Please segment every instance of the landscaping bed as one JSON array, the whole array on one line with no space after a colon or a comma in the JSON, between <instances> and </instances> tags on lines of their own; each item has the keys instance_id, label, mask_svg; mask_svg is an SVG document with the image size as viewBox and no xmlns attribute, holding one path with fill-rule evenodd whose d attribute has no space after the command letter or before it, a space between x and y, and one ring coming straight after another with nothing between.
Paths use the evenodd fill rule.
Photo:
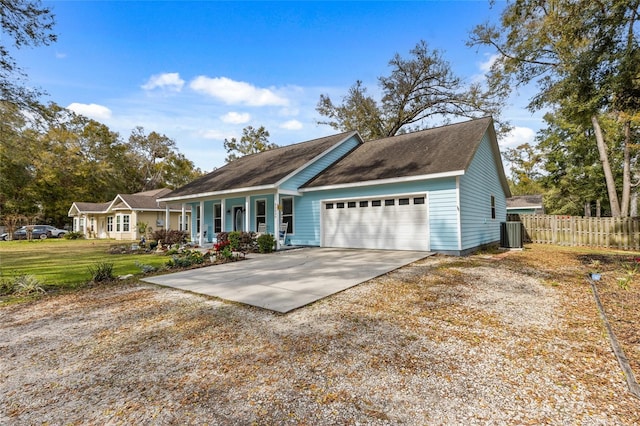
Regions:
<instances>
[{"instance_id":1,"label":"landscaping bed","mask_svg":"<svg viewBox=\"0 0 640 426\"><path fill-rule=\"evenodd\" d=\"M588 283L589 261L581 257L613 253L533 245L523 252L484 253L462 258L435 255L285 315L165 288L128 283L98 286L0 308L0 424L486 424L636 424L640 422L640 400L630 395L610 346ZM626 290L617 285L618 263L613 262L609 271L603 266L602 297L618 337L634 366L639 365L634 333L624 331L624 324L639 324L638 305L626 305L628 298L638 296L640 280L633 275Z\"/></svg>"}]
</instances>

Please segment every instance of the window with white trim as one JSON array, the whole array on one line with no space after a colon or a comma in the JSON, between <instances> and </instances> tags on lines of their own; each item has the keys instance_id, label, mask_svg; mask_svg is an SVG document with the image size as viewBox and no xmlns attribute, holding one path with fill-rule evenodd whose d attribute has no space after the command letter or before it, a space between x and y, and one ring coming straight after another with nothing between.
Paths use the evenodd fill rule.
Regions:
<instances>
[{"instance_id":1,"label":"window with white trim","mask_svg":"<svg viewBox=\"0 0 640 426\"><path fill-rule=\"evenodd\" d=\"M266 225L266 200L262 199L255 201L255 216L256 230L260 224L265 223Z\"/></svg>"},{"instance_id":2,"label":"window with white trim","mask_svg":"<svg viewBox=\"0 0 640 426\"><path fill-rule=\"evenodd\" d=\"M293 197L281 198L282 215L281 215L283 223L287 223L287 234L294 234L293 229L294 218L293 201Z\"/></svg>"},{"instance_id":3,"label":"window with white trim","mask_svg":"<svg viewBox=\"0 0 640 426\"><path fill-rule=\"evenodd\" d=\"M189 215L185 215L184 217L181 215L179 215L179 229L184 231L188 231L189 225Z\"/></svg>"},{"instance_id":4,"label":"window with white trim","mask_svg":"<svg viewBox=\"0 0 640 426\"><path fill-rule=\"evenodd\" d=\"M214 204L214 233L218 233L222 232L222 207L220 203L216 203L218 204Z\"/></svg>"},{"instance_id":5,"label":"window with white trim","mask_svg":"<svg viewBox=\"0 0 640 426\"><path fill-rule=\"evenodd\" d=\"M123 219L123 232L129 232L130 230L130 215L126 214L127 215L122 215Z\"/></svg>"},{"instance_id":6,"label":"window with white trim","mask_svg":"<svg viewBox=\"0 0 640 426\"><path fill-rule=\"evenodd\" d=\"M113 216L108 216L107 219L107 232L113 232L113 227L114 223Z\"/></svg>"},{"instance_id":7,"label":"window with white trim","mask_svg":"<svg viewBox=\"0 0 640 426\"><path fill-rule=\"evenodd\" d=\"M491 198L490 202L491 204L491 217L492 219L496 219L496 211L495 200L495 196L492 195Z\"/></svg>"}]
</instances>

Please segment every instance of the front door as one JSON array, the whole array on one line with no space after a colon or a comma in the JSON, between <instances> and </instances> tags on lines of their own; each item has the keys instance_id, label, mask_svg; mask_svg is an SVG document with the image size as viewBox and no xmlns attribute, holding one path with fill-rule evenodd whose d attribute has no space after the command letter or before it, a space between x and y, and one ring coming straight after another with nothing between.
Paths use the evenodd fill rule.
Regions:
<instances>
[{"instance_id":1,"label":"front door","mask_svg":"<svg viewBox=\"0 0 640 426\"><path fill-rule=\"evenodd\" d=\"M244 229L244 215L243 208L237 206L233 208L234 226L234 231L243 231Z\"/></svg>"}]
</instances>

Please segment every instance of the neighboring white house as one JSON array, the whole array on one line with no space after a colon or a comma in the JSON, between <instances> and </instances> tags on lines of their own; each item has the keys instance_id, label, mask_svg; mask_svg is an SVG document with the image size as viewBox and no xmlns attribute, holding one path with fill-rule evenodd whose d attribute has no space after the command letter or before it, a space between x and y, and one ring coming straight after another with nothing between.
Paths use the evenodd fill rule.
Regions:
<instances>
[{"instance_id":1,"label":"neighboring white house","mask_svg":"<svg viewBox=\"0 0 640 426\"><path fill-rule=\"evenodd\" d=\"M191 214L191 237L202 244L213 242L220 231L257 231L259 224L266 223L267 231L276 235L283 223L286 227L286 244L312 246L433 251L460 255L500 241L500 222L506 221L506 200L510 194L502 163L492 119L488 117L456 124L365 142L357 132L348 132L274 149L240 158L186 185L160 197L158 199Z\"/></svg>"},{"instance_id":2,"label":"neighboring white house","mask_svg":"<svg viewBox=\"0 0 640 426\"><path fill-rule=\"evenodd\" d=\"M137 240L143 236L139 231L140 225L147 224L147 232L167 228L167 205L163 202L159 202L158 198L172 192L165 188L131 194L118 194L112 201L103 203L74 202L67 215L73 218L73 231L84 233L86 238L110 238L118 240ZM170 221L169 228L178 229L181 225L181 210L170 209L169 214ZM189 223L188 215L185 224Z\"/></svg>"}]
</instances>

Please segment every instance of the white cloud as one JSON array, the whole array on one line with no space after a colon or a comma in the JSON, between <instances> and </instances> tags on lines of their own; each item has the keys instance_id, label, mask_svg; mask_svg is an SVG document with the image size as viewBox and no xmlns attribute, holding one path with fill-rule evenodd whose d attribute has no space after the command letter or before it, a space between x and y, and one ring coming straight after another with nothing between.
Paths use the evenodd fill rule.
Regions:
<instances>
[{"instance_id":1,"label":"white cloud","mask_svg":"<svg viewBox=\"0 0 640 426\"><path fill-rule=\"evenodd\" d=\"M477 63L480 73L472 76L472 83L482 83L486 80L486 75L491 69L493 65L500 56L499 54L494 54L490 55L485 53L486 61Z\"/></svg>"},{"instance_id":2,"label":"white cloud","mask_svg":"<svg viewBox=\"0 0 640 426\"><path fill-rule=\"evenodd\" d=\"M250 119L251 117L249 113L248 113L229 112L221 117L221 120L226 123L235 124L240 124L247 123Z\"/></svg>"},{"instance_id":3,"label":"white cloud","mask_svg":"<svg viewBox=\"0 0 640 426\"><path fill-rule=\"evenodd\" d=\"M161 74L152 75L149 79L141 88L145 90L152 90L158 88L170 91L176 92L180 92L184 85L185 81L180 78L179 73L165 73Z\"/></svg>"},{"instance_id":4,"label":"white cloud","mask_svg":"<svg viewBox=\"0 0 640 426\"><path fill-rule=\"evenodd\" d=\"M526 127L520 127L516 126L507 134L501 138L499 142L501 149L514 148L525 143L533 144L535 137L535 132L533 129Z\"/></svg>"},{"instance_id":5,"label":"white cloud","mask_svg":"<svg viewBox=\"0 0 640 426\"><path fill-rule=\"evenodd\" d=\"M225 77L211 78L204 76L199 76L190 82L190 86L194 91L208 95L221 100L227 104L242 104L250 106L287 106L290 101L278 95L271 89L259 88L245 82L235 81Z\"/></svg>"},{"instance_id":6,"label":"white cloud","mask_svg":"<svg viewBox=\"0 0 640 426\"><path fill-rule=\"evenodd\" d=\"M487 60L484 62L479 63L479 68L483 73L484 74L488 73L493 65L500 56L499 54L495 54L491 55L486 55L484 56L488 56Z\"/></svg>"},{"instance_id":7,"label":"white cloud","mask_svg":"<svg viewBox=\"0 0 640 426\"><path fill-rule=\"evenodd\" d=\"M72 103L66 108L76 113L99 121L104 120L110 119L112 115L112 111L108 108L104 106L96 104Z\"/></svg>"},{"instance_id":8,"label":"white cloud","mask_svg":"<svg viewBox=\"0 0 640 426\"><path fill-rule=\"evenodd\" d=\"M62 52L56 52L55 57L58 59L65 59L67 56L67 54Z\"/></svg>"},{"instance_id":9,"label":"white cloud","mask_svg":"<svg viewBox=\"0 0 640 426\"><path fill-rule=\"evenodd\" d=\"M289 120L289 121L282 123L279 127L284 129L291 130L298 130L302 129L303 125L300 121L296 120Z\"/></svg>"},{"instance_id":10,"label":"white cloud","mask_svg":"<svg viewBox=\"0 0 640 426\"><path fill-rule=\"evenodd\" d=\"M218 140L230 139L230 138L234 136L230 136L218 130L205 130L198 132L199 136L205 139Z\"/></svg>"}]
</instances>

